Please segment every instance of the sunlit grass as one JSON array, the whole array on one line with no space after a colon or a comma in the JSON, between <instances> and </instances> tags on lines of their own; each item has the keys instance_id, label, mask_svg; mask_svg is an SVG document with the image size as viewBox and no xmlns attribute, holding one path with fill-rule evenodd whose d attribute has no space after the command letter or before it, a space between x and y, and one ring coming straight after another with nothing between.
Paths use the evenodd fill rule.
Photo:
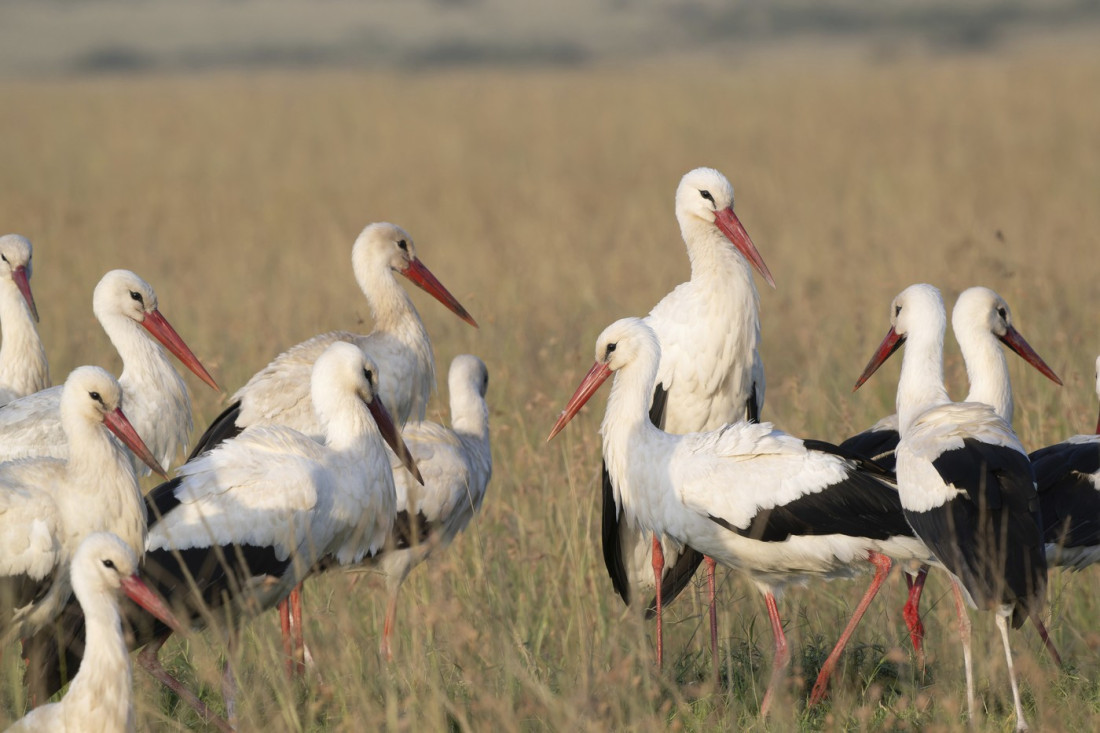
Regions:
<instances>
[{"instance_id":1,"label":"sunlit grass","mask_svg":"<svg viewBox=\"0 0 1100 733\"><path fill-rule=\"evenodd\" d=\"M854 396L850 387L886 329L889 299L912 281L938 284L949 301L971 284L992 286L1010 301L1019 330L1067 382L1060 390L1013 359L1018 432L1033 448L1088 429L1096 418L1091 373L1100 340L1096 322L1100 171L1100 45L1010 47L996 55L865 60L805 53L701 58L664 68L551 71L111 78L0 84L8 113L0 117L0 229L27 234L36 245L34 287L55 382L79 363L119 364L90 313L90 292L105 270L127 266L155 285L162 310L230 393L282 349L324 329L371 327L347 264L354 236L369 221L391 220L411 231L423 260L483 325L475 332L420 293L413 294L433 340L441 374L456 353L475 352L489 365L495 471L482 514L453 547L413 573L402 591L393 665L382 664L377 649L384 607L384 585L373 575L332 574L306 585L307 640L317 665L303 682L286 680L274 614L247 623L238 645L207 632L169 643L162 656L218 708L225 658L239 670L242 730L361 730L364 725L413 730L461 730L958 729L965 715L965 686L949 587L933 575L927 595L930 664L924 677L914 666L900 612L904 583L891 577L856 636L823 709L805 712L804 696L868 578L790 589L779 602L793 650L790 675L768 726L756 714L771 667L771 631L758 592L736 575L722 582L720 683L713 682L701 592L689 593L669 610L666 670L654 669L652 628L614 598L599 555L598 403L547 446L544 435L591 361L594 338L612 319L645 312L688 272L671 207L675 185L686 170L704 164L722 169L736 185L738 212L775 276L779 288L760 292L768 389L764 416L794 434L838 441L891 411L898 366L888 365ZM1094 729L1100 719L1100 630L1094 571L1052 574L1053 633L1070 668L1059 673L1029 626L1013 636L1030 719L1043 729ZM991 619L975 616L976 669L986 728L1009 729L1013 715L1004 662ZM202 728L195 715L139 672L135 676L141 728ZM17 648L3 649L0 721L23 709ZM222 408L223 400L189 377L200 428ZM946 362L954 396L964 395L962 361L951 343ZM444 393L429 412L445 420Z\"/></svg>"}]
</instances>

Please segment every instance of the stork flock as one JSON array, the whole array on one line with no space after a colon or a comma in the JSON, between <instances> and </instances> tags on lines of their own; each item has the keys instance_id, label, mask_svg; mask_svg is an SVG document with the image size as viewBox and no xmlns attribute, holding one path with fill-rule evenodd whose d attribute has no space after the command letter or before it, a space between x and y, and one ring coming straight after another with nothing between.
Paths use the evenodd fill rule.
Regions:
<instances>
[{"instance_id":1,"label":"stork flock","mask_svg":"<svg viewBox=\"0 0 1100 733\"><path fill-rule=\"evenodd\" d=\"M375 321L371 334L329 331L283 351L236 392L171 477L163 468L187 449L193 421L187 388L165 349L214 390L219 385L161 313L154 288L131 271L109 271L95 288L92 309L124 362L119 378L93 365L76 368L61 387L52 387L30 288L32 244L17 234L0 239L0 644L22 640L31 700L42 702L72 679L63 701L34 710L16 726L61 729L67 720L99 721L96 730L133 729L129 650L140 648L139 664L223 731L234 726L235 676L228 662L222 679L229 719L220 719L159 663L158 652L170 635L216 625L232 645L245 618L278 606L289 673L298 675L308 660L302 622L301 585L317 573L370 566L386 575L388 594L380 654L392 658L397 590L412 569L450 542L479 512L491 474L486 365L474 355L455 356L448 374L451 427L424 420L436 374L429 334L397 274L418 285L471 327L478 323L418 258L411 236L395 224L377 223L365 227L352 246L352 269ZM968 607L994 611L1008 663L1018 729L1026 728L1007 627L1033 624L1058 665L1062 661L1045 625L1047 570L1052 564L1081 569L1100 559L1100 430L1028 454L1012 429L1013 400L1002 343L1055 383L1062 382L1017 331L1005 299L983 286L961 293L951 321L966 362L971 391L964 402L951 402L944 385L943 356L947 314L940 292L929 284L910 285L890 303L888 332L856 383L856 389L904 344L896 413L860 434L835 443L790 435L761 420L765 391L756 272L774 289L776 282L734 209L734 188L716 169L698 168L683 175L674 206L691 265L691 278L660 300L646 317L616 320L598 336L594 361L546 439L556 436L608 379L613 380L602 425L602 554L616 594L656 617L656 663L663 664L663 614L703 563L707 566L711 649L717 669L718 629L714 574L718 564L745 573L762 593L775 641L771 677L760 708L767 715L791 659L778 606L783 588L815 579L850 578L869 568L873 579L813 685L808 704L821 702L844 648L896 562L909 574L905 618L917 659L924 664L920 595L929 571L945 571L953 587L964 654L970 720L976 719ZM165 480L143 495L137 479L151 470Z\"/></svg>"},{"instance_id":2,"label":"stork flock","mask_svg":"<svg viewBox=\"0 0 1100 733\"><path fill-rule=\"evenodd\" d=\"M129 270L108 271L94 290L92 309L124 362L119 378L96 366L78 367L60 387L51 387L47 361L35 325L39 317L30 288L32 244L19 234L0 237L0 396L0 644L21 640L31 701L41 702L72 681L62 702L34 710L14 726L17 730L133 730L130 650L141 646L140 665L223 730L233 729L235 677L227 664L223 681L229 720L219 718L159 664L157 653L170 634L216 624L232 645L242 619L278 605L291 674L305 664L300 597L302 582L323 571L372 566L386 576L389 596L380 652L391 658L397 589L412 569L449 543L478 513L491 475L487 368L479 357L456 355L449 369L450 427L424 420L436 379L432 345L419 314L396 276L402 274L474 328L477 322L419 259L410 234L393 224L375 223L363 229L352 248L352 267L375 321L371 334L330 331L284 351L237 392L170 478L163 467L187 449L193 424L189 395L165 348L215 391L219 385L161 313L154 288ZM150 469L166 480L143 495L137 478ZM120 603L115 592L120 587L135 603Z\"/></svg>"},{"instance_id":3,"label":"stork flock","mask_svg":"<svg viewBox=\"0 0 1100 733\"><path fill-rule=\"evenodd\" d=\"M753 268L774 288L776 282L734 211L733 188L719 171L700 167L683 176L676 193L676 214L691 264L691 279L671 291L643 318L624 318L609 325L596 340L595 360L546 438L553 439L609 378L612 385L602 423L603 554L614 588L629 605L638 592L656 591L647 609L657 615L656 662L663 663L662 609L683 589L702 560L707 559L712 653L718 659L713 567L717 563L746 574L763 594L775 641L771 678L760 707L767 714L790 657L776 598L785 586L815 578L850 577L862 568L874 568L873 580L815 681L808 704L821 702L843 648L895 562L904 563L910 589L904 615L918 659L923 663L920 594L930 567L947 572L956 602L966 673L969 720L977 719L967 607L993 611L1004 644L1019 731L1027 728L1007 631L1031 620L1058 665L1062 662L1045 626L1047 568L1056 564L1080 569L1100 559L1100 419L1094 435L1078 436L1028 455L1012 428L1013 399L1002 343L1058 385L1061 381L1014 327L1008 304L994 291L978 286L961 293L951 321L964 355L971 387L965 402L951 402L944 384L943 354L947 317L941 292L927 283L908 286L890 303L890 329L854 386L858 389L890 355L905 345L895 415L839 443L793 437L760 420L764 395L764 373L760 356L759 297L753 281Z\"/></svg>"}]
</instances>

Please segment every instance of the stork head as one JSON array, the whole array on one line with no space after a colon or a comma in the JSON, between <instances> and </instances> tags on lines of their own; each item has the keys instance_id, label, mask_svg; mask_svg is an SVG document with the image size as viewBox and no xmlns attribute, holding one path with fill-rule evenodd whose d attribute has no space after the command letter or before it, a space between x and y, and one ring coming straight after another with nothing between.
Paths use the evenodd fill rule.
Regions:
<instances>
[{"instance_id":1,"label":"stork head","mask_svg":"<svg viewBox=\"0 0 1100 733\"><path fill-rule=\"evenodd\" d=\"M475 355L463 354L454 357L449 368L448 379L449 392L453 394L463 391L472 391L483 399L487 393L489 378L487 368L483 361Z\"/></svg>"},{"instance_id":2,"label":"stork head","mask_svg":"<svg viewBox=\"0 0 1100 733\"><path fill-rule=\"evenodd\" d=\"M94 425L102 423L128 448L153 470L167 480L168 476L122 411L123 392L117 380L106 370L95 366L82 366L72 371L66 380L62 392L60 408L63 426L68 434L78 424Z\"/></svg>"},{"instance_id":3,"label":"stork head","mask_svg":"<svg viewBox=\"0 0 1100 733\"><path fill-rule=\"evenodd\" d=\"M419 259L411 236L400 227L389 223L381 222L368 225L359 235L353 247L352 258L354 272L361 289L368 294L374 291L373 285L380 272L397 272L431 295L464 321L477 328L477 322Z\"/></svg>"},{"instance_id":4,"label":"stork head","mask_svg":"<svg viewBox=\"0 0 1100 733\"><path fill-rule=\"evenodd\" d=\"M972 330L991 334L1049 379L1059 385L1063 382L1032 348L1020 333L1014 327L1010 308L1005 300L990 288L976 286L963 291L958 297L952 315L952 327L957 335Z\"/></svg>"},{"instance_id":5,"label":"stork head","mask_svg":"<svg viewBox=\"0 0 1100 733\"><path fill-rule=\"evenodd\" d=\"M938 337L941 341L940 349L942 353L942 338L946 323L946 313L940 292L936 287L926 284L916 284L908 287L893 299L891 306L891 327L857 381L853 389L858 389L890 356L902 346L913 332L925 334L932 338Z\"/></svg>"},{"instance_id":6,"label":"stork head","mask_svg":"<svg viewBox=\"0 0 1100 733\"><path fill-rule=\"evenodd\" d=\"M9 234L0 237L0 277L8 277L16 286L22 295L35 321L39 320L38 314L29 283L32 273L32 261L33 249L30 241L21 235Z\"/></svg>"},{"instance_id":7,"label":"stork head","mask_svg":"<svg viewBox=\"0 0 1100 733\"><path fill-rule=\"evenodd\" d=\"M139 605L175 630L181 630L182 626L162 599L152 592L137 575L138 563L133 551L116 535L102 532L91 534L81 541L73 556L71 570L73 589L82 604L88 602L91 595L108 593L113 594L121 590Z\"/></svg>"},{"instance_id":8,"label":"stork head","mask_svg":"<svg viewBox=\"0 0 1100 733\"><path fill-rule=\"evenodd\" d=\"M676 214L683 237L690 249L694 242L704 241L707 230L716 228L759 273L774 288L775 284L771 274L747 232L734 212L734 194L732 186L723 174L714 169L702 167L688 172L681 180L676 193Z\"/></svg>"},{"instance_id":9,"label":"stork head","mask_svg":"<svg viewBox=\"0 0 1100 733\"><path fill-rule=\"evenodd\" d=\"M614 372L639 359L651 364L654 372L660 359L660 347L656 334L641 318L624 318L608 326L598 337L596 345L596 362L585 376L557 420L548 437L547 442L557 435Z\"/></svg>"},{"instance_id":10,"label":"stork head","mask_svg":"<svg viewBox=\"0 0 1100 733\"><path fill-rule=\"evenodd\" d=\"M352 343L337 341L329 346L315 362L311 380L311 395L315 409L322 424L327 424L334 414L346 406L346 399L358 399L366 405L382 437L414 477L423 485L423 479L409 451L389 413L378 396L379 391L378 370L373 360Z\"/></svg>"},{"instance_id":11,"label":"stork head","mask_svg":"<svg viewBox=\"0 0 1100 733\"><path fill-rule=\"evenodd\" d=\"M120 317L128 319L140 325L203 381L215 390L220 390L216 382L192 351L166 319L159 311L156 293L150 284L131 271L118 269L107 272L97 285L93 295L93 310L97 318L103 323Z\"/></svg>"}]
</instances>

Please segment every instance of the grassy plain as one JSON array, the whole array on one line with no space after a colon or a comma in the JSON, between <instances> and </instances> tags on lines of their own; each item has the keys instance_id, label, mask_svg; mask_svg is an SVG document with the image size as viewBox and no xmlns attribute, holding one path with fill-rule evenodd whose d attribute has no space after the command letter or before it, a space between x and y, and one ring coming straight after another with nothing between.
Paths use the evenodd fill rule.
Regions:
<instances>
[{"instance_id":1,"label":"grassy plain","mask_svg":"<svg viewBox=\"0 0 1100 733\"><path fill-rule=\"evenodd\" d=\"M1100 299L1100 44L1017 43L993 53L935 57L889 48L872 57L794 47L784 52L686 58L668 64L560 70L146 76L0 82L0 230L24 233L36 243L34 286L55 383L81 362L118 368L117 357L90 314L90 293L106 269L131 268L156 286L162 310L230 393L283 348L325 329L371 327L348 266L349 247L361 226L380 219L401 223L414 235L422 259L482 323L474 331L418 292L413 296L432 335L441 375L455 353L476 352L490 366L495 475L478 523L404 585L393 665L377 656L384 598L378 578L333 574L306 587L307 638L318 666L302 684L284 679L274 615L249 623L239 652L241 730L456 730L960 729L965 708L964 682L948 586L934 577L926 597L931 665L923 681L913 666L900 613L904 584L894 576L864 621L823 711L804 712L806 688L863 588L862 580L791 589L779 603L795 653L789 683L767 724L756 713L770 667L771 639L763 606L754 588L731 574L721 587L722 685L712 685L700 592L671 608L666 671L654 668L650 627L613 597L598 549L598 400L549 446L544 435L590 362L595 335L616 317L644 313L689 272L671 206L679 176L699 164L720 168L736 185L738 212L776 277L778 289L761 291L768 388L765 416L791 433L838 441L891 411L898 365L889 365L854 396L850 386L886 329L889 299L913 281L937 283L949 300L973 283L994 287L1013 305L1017 326L1067 383L1059 390L1013 359L1018 432L1033 448L1091 428L1095 415L1091 368L1100 345L1096 306ZM1031 718L1043 730L1100 728L1100 606L1093 572L1052 575L1053 631L1070 669L1054 670L1031 629L1013 635ZM974 624L984 730L1012 726L1011 698L993 623L983 616ZM214 634L197 634L167 646L164 657L217 704L223 646ZM139 672L135 676L141 730L202 729L199 720ZM0 726L23 707L15 648L2 650ZM225 402L189 377L200 429ZM965 393L961 361L952 342L946 359L953 395ZM447 420L444 379L430 414Z\"/></svg>"}]
</instances>

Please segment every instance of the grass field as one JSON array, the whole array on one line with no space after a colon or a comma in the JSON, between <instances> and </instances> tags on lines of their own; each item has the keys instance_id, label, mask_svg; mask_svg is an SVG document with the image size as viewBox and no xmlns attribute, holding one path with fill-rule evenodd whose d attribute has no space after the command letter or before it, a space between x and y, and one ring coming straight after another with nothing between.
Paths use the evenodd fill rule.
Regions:
<instances>
[{"instance_id":1,"label":"grass field","mask_svg":"<svg viewBox=\"0 0 1100 733\"><path fill-rule=\"evenodd\" d=\"M771 638L762 601L752 586L730 574L721 585L721 685L711 683L701 592L688 593L670 610L665 673L655 670L651 627L614 598L599 552L599 399L549 446L543 438L591 361L595 337L612 319L645 312L689 272L672 209L674 187L687 169L706 164L724 171L736 186L738 212L779 284L760 293L768 387L765 417L792 434L838 441L891 412L898 365L888 365L854 396L850 387L886 329L890 299L910 282L932 282L950 299L974 283L994 287L1012 304L1017 327L1066 382L1060 390L1013 359L1017 430L1029 448L1051 443L1095 424L1092 369L1100 344L1096 307L1100 300L1100 46L1092 37L1074 42L1018 42L992 53L933 57L901 51L870 56L796 46L777 53L687 57L667 63L558 70L147 76L0 82L0 230L24 233L36 244L34 287L55 383L82 362L119 366L88 305L93 286L108 268L131 268L157 287L162 311L230 393L279 351L325 329L371 329L348 264L351 243L365 223L398 222L414 235L422 259L482 323L472 330L421 293L413 294L433 340L441 375L457 353L477 353L489 366L495 472L481 516L450 550L415 572L403 588L393 664L383 665L377 652L385 599L378 577L340 574L306 586L307 639L318 666L302 683L284 677L274 614L250 622L234 659L241 676L241 730L457 730L960 729L965 711L964 681L948 585L933 576L926 595L931 663L923 680L914 666L900 613L904 584L894 576L865 619L823 710L804 712L807 688L864 586L863 580L792 588L780 601L794 657L788 684L767 724L756 714L770 666ZM1013 635L1030 718L1042 731L1100 728L1100 608L1094 571L1052 575L1053 634L1070 667L1054 670L1030 627ZM1011 729L1011 696L994 625L975 616L976 659L985 730ZM224 644L212 633L169 644L163 656L216 705ZM203 728L191 712L139 672L135 675L140 729ZM13 647L0 660L0 726L23 710L18 655ZM225 402L190 377L200 430ZM946 363L953 395L965 394L962 362L952 341ZM429 414L446 420L445 379Z\"/></svg>"}]
</instances>

